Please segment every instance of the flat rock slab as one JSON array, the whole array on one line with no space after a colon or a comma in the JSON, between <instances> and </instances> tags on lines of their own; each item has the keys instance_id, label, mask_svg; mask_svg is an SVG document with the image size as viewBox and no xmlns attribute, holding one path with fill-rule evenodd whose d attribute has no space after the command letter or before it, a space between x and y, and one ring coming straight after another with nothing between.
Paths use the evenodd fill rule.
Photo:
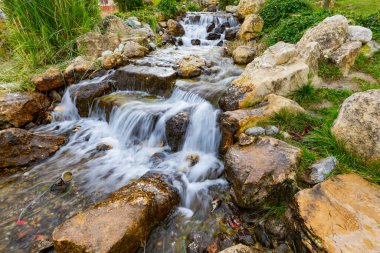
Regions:
<instances>
[{"instance_id":1,"label":"flat rock slab","mask_svg":"<svg viewBox=\"0 0 380 253\"><path fill-rule=\"evenodd\" d=\"M47 158L51 154L57 151L59 148L65 141L64 137L60 136L42 134L38 134L27 131L23 129L13 128L0 131L0 168L23 166L31 162Z\"/></svg>"},{"instance_id":2,"label":"flat rock slab","mask_svg":"<svg viewBox=\"0 0 380 253\"><path fill-rule=\"evenodd\" d=\"M57 253L75 253L90 252L94 253L135 252L147 239L151 229L161 221L165 219L173 207L179 203L179 196L175 188L170 185L165 176L151 173L147 173L142 178L127 185L117 191L105 200L76 215L59 226L54 230L53 235L54 248Z\"/></svg>"},{"instance_id":3,"label":"flat rock slab","mask_svg":"<svg viewBox=\"0 0 380 253\"><path fill-rule=\"evenodd\" d=\"M302 190L295 195L295 206L293 211L295 232L301 234L303 245L312 252L345 253L363 252L370 253L380 252L380 186L367 181L355 174L346 174L333 177L321 183L310 189Z\"/></svg>"},{"instance_id":4,"label":"flat rock slab","mask_svg":"<svg viewBox=\"0 0 380 253\"><path fill-rule=\"evenodd\" d=\"M40 93L34 92L29 93L25 92L18 92L14 93L10 93L0 94L0 130L13 127L22 127L31 122L35 120L47 109L50 104L50 100L47 96Z\"/></svg>"},{"instance_id":5,"label":"flat rock slab","mask_svg":"<svg viewBox=\"0 0 380 253\"><path fill-rule=\"evenodd\" d=\"M154 95L164 96L167 97L171 95L172 89L174 87L177 75L176 71L169 67L155 67L141 66L130 65L118 69L115 74L114 78L115 82L115 87L119 90L129 90L144 91Z\"/></svg>"},{"instance_id":6,"label":"flat rock slab","mask_svg":"<svg viewBox=\"0 0 380 253\"><path fill-rule=\"evenodd\" d=\"M231 183L238 205L245 208L253 208L275 203L287 193L291 195L291 192L286 192L286 188L294 182L295 172L298 166L301 154L301 150L282 141L271 137L263 137L253 144L245 146L234 145L230 147L225 156L225 169L227 178Z\"/></svg>"}]
</instances>

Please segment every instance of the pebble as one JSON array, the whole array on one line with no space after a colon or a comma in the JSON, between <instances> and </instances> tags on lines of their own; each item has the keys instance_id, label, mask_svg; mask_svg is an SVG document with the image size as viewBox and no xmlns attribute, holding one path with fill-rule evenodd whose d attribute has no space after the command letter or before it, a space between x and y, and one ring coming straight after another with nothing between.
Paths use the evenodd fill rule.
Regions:
<instances>
[{"instance_id":1,"label":"pebble","mask_svg":"<svg viewBox=\"0 0 380 253\"><path fill-rule=\"evenodd\" d=\"M265 134L265 129L261 127L252 127L250 128L249 128L245 130L245 134L249 135L258 136L256 135L261 135Z\"/></svg>"},{"instance_id":2,"label":"pebble","mask_svg":"<svg viewBox=\"0 0 380 253\"><path fill-rule=\"evenodd\" d=\"M281 131L275 126L267 126L265 129L266 136L267 135L275 135L279 133Z\"/></svg>"}]
</instances>

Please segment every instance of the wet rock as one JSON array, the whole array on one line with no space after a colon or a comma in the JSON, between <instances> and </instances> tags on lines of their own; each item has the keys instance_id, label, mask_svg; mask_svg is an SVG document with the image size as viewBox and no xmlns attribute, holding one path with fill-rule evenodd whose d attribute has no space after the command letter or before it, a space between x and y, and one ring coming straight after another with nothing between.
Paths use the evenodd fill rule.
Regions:
<instances>
[{"instance_id":1,"label":"wet rock","mask_svg":"<svg viewBox=\"0 0 380 253\"><path fill-rule=\"evenodd\" d=\"M305 182L312 185L319 183L325 180L328 175L334 170L338 162L338 160L334 157L328 157L318 161L305 170L301 175L301 179Z\"/></svg>"},{"instance_id":2,"label":"wet rock","mask_svg":"<svg viewBox=\"0 0 380 253\"><path fill-rule=\"evenodd\" d=\"M234 63L239 64L247 64L251 62L254 58L256 55L256 51L254 48L247 46L238 46L233 52L233 57Z\"/></svg>"},{"instance_id":3,"label":"wet rock","mask_svg":"<svg viewBox=\"0 0 380 253\"><path fill-rule=\"evenodd\" d=\"M237 6L232 5L228 5L227 7L226 5L226 12L228 13L232 13L233 14L237 12Z\"/></svg>"},{"instance_id":4,"label":"wet rock","mask_svg":"<svg viewBox=\"0 0 380 253\"><path fill-rule=\"evenodd\" d=\"M222 143L222 154L226 151L229 146L233 144L236 134L238 135L246 130L248 125L250 128L253 124L261 119L264 119L274 113L284 109L295 112L305 112L305 110L296 102L286 98L272 94L266 96L263 102L254 107L246 109L242 109L233 111L229 111L222 113L220 120L221 121L222 135L223 136Z\"/></svg>"},{"instance_id":5,"label":"wet rock","mask_svg":"<svg viewBox=\"0 0 380 253\"><path fill-rule=\"evenodd\" d=\"M66 80L68 84L73 84L79 82L88 78L95 72L96 72L96 67L93 61L85 57L79 56L72 61L65 70L64 73L65 80Z\"/></svg>"},{"instance_id":6,"label":"wet rock","mask_svg":"<svg viewBox=\"0 0 380 253\"><path fill-rule=\"evenodd\" d=\"M141 242L144 242L155 225L164 220L170 212L179 202L179 196L177 190L170 185L169 178L165 176L152 173L147 173L141 178L123 187L115 192L105 200L76 215L54 229L53 236L54 247L57 253L74 252L134 252L141 246Z\"/></svg>"},{"instance_id":7,"label":"wet rock","mask_svg":"<svg viewBox=\"0 0 380 253\"><path fill-rule=\"evenodd\" d=\"M130 90L145 91L151 94L155 95L166 96L170 96L173 87L174 87L177 75L176 71L171 68L165 67L157 67L139 66L129 65L119 69L115 72L114 79L114 83L115 87L119 90Z\"/></svg>"},{"instance_id":8,"label":"wet rock","mask_svg":"<svg viewBox=\"0 0 380 253\"><path fill-rule=\"evenodd\" d=\"M201 45L201 41L198 39L192 39L191 42L191 44L195 46L196 45Z\"/></svg>"},{"instance_id":9,"label":"wet rock","mask_svg":"<svg viewBox=\"0 0 380 253\"><path fill-rule=\"evenodd\" d=\"M249 128L245 130L245 134L252 136L264 135L265 133L265 129L261 127L252 127L250 128Z\"/></svg>"},{"instance_id":10,"label":"wet rock","mask_svg":"<svg viewBox=\"0 0 380 253\"><path fill-rule=\"evenodd\" d=\"M52 101L53 102L61 102L62 98L60 94L57 91L53 90L51 91L50 91L48 95L49 95L49 97Z\"/></svg>"},{"instance_id":11,"label":"wet rock","mask_svg":"<svg viewBox=\"0 0 380 253\"><path fill-rule=\"evenodd\" d=\"M25 92L19 92L15 93L10 93L0 94L0 130L12 127L22 127L29 123L38 119L47 110L50 105L50 101L48 97L40 93L33 92L29 93Z\"/></svg>"},{"instance_id":12,"label":"wet rock","mask_svg":"<svg viewBox=\"0 0 380 253\"><path fill-rule=\"evenodd\" d=\"M354 154L363 158L366 162L375 163L380 161L380 119L379 121L380 113L380 89L375 90L370 90L363 92L356 93L352 95L344 101L340 108L338 116L333 125L331 131L336 138L344 143L346 149Z\"/></svg>"},{"instance_id":13,"label":"wet rock","mask_svg":"<svg viewBox=\"0 0 380 253\"><path fill-rule=\"evenodd\" d=\"M137 43L132 41L127 41L129 42L126 42L124 47L123 56L127 58L135 58L142 57L149 53L149 50L145 47L142 46Z\"/></svg>"},{"instance_id":14,"label":"wet rock","mask_svg":"<svg viewBox=\"0 0 380 253\"><path fill-rule=\"evenodd\" d=\"M221 47L225 44L224 43L223 40L220 40L217 44L216 46Z\"/></svg>"},{"instance_id":15,"label":"wet rock","mask_svg":"<svg viewBox=\"0 0 380 253\"><path fill-rule=\"evenodd\" d=\"M49 240L37 240L32 246L29 252L30 253L46 253L53 252L54 248L53 247L53 243Z\"/></svg>"},{"instance_id":16,"label":"wet rock","mask_svg":"<svg viewBox=\"0 0 380 253\"><path fill-rule=\"evenodd\" d=\"M239 30L239 28L227 28L225 32L225 39L230 41L235 39Z\"/></svg>"},{"instance_id":17,"label":"wet rock","mask_svg":"<svg viewBox=\"0 0 380 253\"><path fill-rule=\"evenodd\" d=\"M287 234L287 230L286 226L285 219L281 217L271 217L267 219L264 226L265 229L268 233L269 234L275 237L276 240L284 240Z\"/></svg>"},{"instance_id":18,"label":"wet rock","mask_svg":"<svg viewBox=\"0 0 380 253\"><path fill-rule=\"evenodd\" d=\"M290 251L287 245L283 243L281 244L279 244L276 248L275 253L290 253Z\"/></svg>"},{"instance_id":19,"label":"wet rock","mask_svg":"<svg viewBox=\"0 0 380 253\"><path fill-rule=\"evenodd\" d=\"M367 43L371 41L372 39L372 32L370 29L360 26L349 26L348 29L348 40L353 41L359 41L363 43Z\"/></svg>"},{"instance_id":20,"label":"wet rock","mask_svg":"<svg viewBox=\"0 0 380 253\"><path fill-rule=\"evenodd\" d=\"M110 144L105 143L101 143L96 146L96 150L101 151L105 151L110 150L114 147Z\"/></svg>"},{"instance_id":21,"label":"wet rock","mask_svg":"<svg viewBox=\"0 0 380 253\"><path fill-rule=\"evenodd\" d=\"M335 51L332 52L330 57L335 64L340 67L344 75L347 75L351 68L354 64L357 57L360 53L361 48L362 44L358 41L353 41L355 42L348 42L343 44L340 48Z\"/></svg>"},{"instance_id":22,"label":"wet rock","mask_svg":"<svg viewBox=\"0 0 380 253\"><path fill-rule=\"evenodd\" d=\"M252 14L258 13L261 8L262 8L266 1L267 0L240 0L238 5L237 8L237 12L240 17L244 18L249 15Z\"/></svg>"},{"instance_id":23,"label":"wet rock","mask_svg":"<svg viewBox=\"0 0 380 253\"><path fill-rule=\"evenodd\" d=\"M175 45L177 40L176 41L176 37L171 35L164 34L163 37L163 43L166 44L170 44Z\"/></svg>"},{"instance_id":24,"label":"wet rock","mask_svg":"<svg viewBox=\"0 0 380 253\"><path fill-rule=\"evenodd\" d=\"M17 128L9 128L11 129L1 130L0 133L0 146L2 147L0 150L0 168L24 166L32 162L44 159L58 150L60 146L65 142L64 137L44 134L40 134L29 132L29 131Z\"/></svg>"},{"instance_id":25,"label":"wet rock","mask_svg":"<svg viewBox=\"0 0 380 253\"><path fill-rule=\"evenodd\" d=\"M166 138L168 144L174 152L178 151L181 148L184 141L185 140L186 132L189 122L189 113L187 112L181 112L179 113L178 113L167 121L165 126Z\"/></svg>"},{"instance_id":26,"label":"wet rock","mask_svg":"<svg viewBox=\"0 0 380 253\"><path fill-rule=\"evenodd\" d=\"M348 31L348 21L343 15L337 15L332 17L328 17L316 26L306 31L301 39L298 44L304 45L310 42L318 42L324 55L329 55L331 52L336 50L343 45L347 37Z\"/></svg>"},{"instance_id":27,"label":"wet rock","mask_svg":"<svg viewBox=\"0 0 380 253\"><path fill-rule=\"evenodd\" d=\"M238 244L238 245L233 246L223 250L218 253L254 253L254 252L251 248L247 246L242 244Z\"/></svg>"},{"instance_id":28,"label":"wet rock","mask_svg":"<svg viewBox=\"0 0 380 253\"><path fill-rule=\"evenodd\" d=\"M94 100L99 97L103 96L112 92L112 86L110 80L104 80L100 81L95 79L84 83L79 84L70 88L70 93L71 97L75 97L76 106L79 114L82 118L88 116L89 110Z\"/></svg>"},{"instance_id":29,"label":"wet rock","mask_svg":"<svg viewBox=\"0 0 380 253\"><path fill-rule=\"evenodd\" d=\"M107 55L103 56L103 68L108 70L109 69L114 69L120 67L124 65L124 58L121 54L115 53L114 53Z\"/></svg>"},{"instance_id":30,"label":"wet rock","mask_svg":"<svg viewBox=\"0 0 380 253\"><path fill-rule=\"evenodd\" d=\"M178 73L180 77L187 78L197 77L197 76L201 75L202 71L203 68L207 66L205 59L199 56L195 55L188 55L190 56L185 56L180 60L177 62L178 66Z\"/></svg>"},{"instance_id":31,"label":"wet rock","mask_svg":"<svg viewBox=\"0 0 380 253\"><path fill-rule=\"evenodd\" d=\"M161 152L157 152L155 153L150 157L149 162L150 162L155 166L156 166L165 160L166 156L166 154Z\"/></svg>"},{"instance_id":32,"label":"wet rock","mask_svg":"<svg viewBox=\"0 0 380 253\"><path fill-rule=\"evenodd\" d=\"M220 105L223 110L234 110L249 107L256 104L262 100L262 98L269 94L275 94L283 96L287 96L304 84L307 83L310 70L307 64L299 60L296 60L297 52L295 46L284 42L280 42L275 45L267 49L262 56L256 58L248 65L243 73L236 79L232 83L221 98Z\"/></svg>"},{"instance_id":33,"label":"wet rock","mask_svg":"<svg viewBox=\"0 0 380 253\"><path fill-rule=\"evenodd\" d=\"M61 87L65 84L65 80L64 79L63 74L60 69L56 68L50 68L43 73L42 73L33 77L32 82L36 87L37 90L42 92L47 91L53 90Z\"/></svg>"},{"instance_id":34,"label":"wet rock","mask_svg":"<svg viewBox=\"0 0 380 253\"><path fill-rule=\"evenodd\" d=\"M194 166L199 162L200 158L198 154L191 154L186 157L186 160L191 168L192 167Z\"/></svg>"},{"instance_id":35,"label":"wet rock","mask_svg":"<svg viewBox=\"0 0 380 253\"><path fill-rule=\"evenodd\" d=\"M253 208L277 203L291 196L291 191L290 187L294 182L295 172L298 166L301 154L301 150L282 141L269 137L263 137L255 143L248 146L240 146L234 145L229 148L225 156L225 169L227 178L231 183L237 204L241 207L246 208Z\"/></svg>"},{"instance_id":36,"label":"wet rock","mask_svg":"<svg viewBox=\"0 0 380 253\"><path fill-rule=\"evenodd\" d=\"M183 42L182 38L178 38L177 43L178 46L183 46L184 43Z\"/></svg>"},{"instance_id":37,"label":"wet rock","mask_svg":"<svg viewBox=\"0 0 380 253\"><path fill-rule=\"evenodd\" d=\"M200 253L207 252L208 247L211 243L211 236L208 232L204 231L192 231L188 237L187 240L188 243L186 248L186 252L189 253Z\"/></svg>"},{"instance_id":38,"label":"wet rock","mask_svg":"<svg viewBox=\"0 0 380 253\"><path fill-rule=\"evenodd\" d=\"M254 136L248 135L244 133L241 133L238 138L238 143L240 146L244 146L249 145L256 141L256 138Z\"/></svg>"},{"instance_id":39,"label":"wet rock","mask_svg":"<svg viewBox=\"0 0 380 253\"><path fill-rule=\"evenodd\" d=\"M272 242L267 234L265 230L262 226L258 225L260 226L256 226L254 230L255 236L258 242L262 245L267 248L273 248L273 246Z\"/></svg>"},{"instance_id":40,"label":"wet rock","mask_svg":"<svg viewBox=\"0 0 380 253\"><path fill-rule=\"evenodd\" d=\"M259 16L254 14L249 14L245 19L239 30L238 34L238 38L243 41L247 42L257 37L258 33L262 31L264 24L264 23L263 19Z\"/></svg>"},{"instance_id":41,"label":"wet rock","mask_svg":"<svg viewBox=\"0 0 380 253\"><path fill-rule=\"evenodd\" d=\"M216 33L209 33L206 37L207 40L217 40L221 38L221 35Z\"/></svg>"},{"instance_id":42,"label":"wet rock","mask_svg":"<svg viewBox=\"0 0 380 253\"><path fill-rule=\"evenodd\" d=\"M172 19L169 19L167 22L167 34L170 35L178 37L179 36L183 36L185 33L185 31L182 25L178 22Z\"/></svg>"},{"instance_id":43,"label":"wet rock","mask_svg":"<svg viewBox=\"0 0 380 253\"><path fill-rule=\"evenodd\" d=\"M301 243L309 252L345 252L349 253L360 252L376 252L380 247L380 227L378 226L380 220L380 188L377 184L370 183L354 173L333 177L309 189L302 190L295 195L294 205L288 213L289 222L292 226L294 233L298 234Z\"/></svg>"},{"instance_id":44,"label":"wet rock","mask_svg":"<svg viewBox=\"0 0 380 253\"><path fill-rule=\"evenodd\" d=\"M206 29L207 33L208 33L212 32L215 28L215 23L211 23L207 25Z\"/></svg>"},{"instance_id":45,"label":"wet rock","mask_svg":"<svg viewBox=\"0 0 380 253\"><path fill-rule=\"evenodd\" d=\"M265 129L265 134L268 135L275 135L279 133L281 131L275 126L267 126Z\"/></svg>"},{"instance_id":46,"label":"wet rock","mask_svg":"<svg viewBox=\"0 0 380 253\"><path fill-rule=\"evenodd\" d=\"M255 245L255 241L252 237L247 229L242 229L240 230L239 230L237 235L239 242L245 245L247 245L251 246Z\"/></svg>"}]
</instances>

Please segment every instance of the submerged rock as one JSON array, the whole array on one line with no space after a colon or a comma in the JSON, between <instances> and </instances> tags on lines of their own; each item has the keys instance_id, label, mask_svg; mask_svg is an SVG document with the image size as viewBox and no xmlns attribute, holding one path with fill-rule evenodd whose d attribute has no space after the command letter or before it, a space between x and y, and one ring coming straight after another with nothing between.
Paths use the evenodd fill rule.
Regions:
<instances>
[{"instance_id":1,"label":"submerged rock","mask_svg":"<svg viewBox=\"0 0 380 253\"><path fill-rule=\"evenodd\" d=\"M338 162L338 160L334 157L328 157L318 161L305 170L301 175L301 179L307 183L313 185L321 182L325 180L328 175L333 171L336 166Z\"/></svg>"},{"instance_id":2,"label":"submerged rock","mask_svg":"<svg viewBox=\"0 0 380 253\"><path fill-rule=\"evenodd\" d=\"M303 246L311 252L326 252L330 253L341 252L349 253L360 252L377 252L380 248L380 186L370 183L354 173L333 177L315 186L311 189L306 189L299 192L295 195L294 205L288 215L290 223L294 231L301 239Z\"/></svg>"},{"instance_id":3,"label":"submerged rock","mask_svg":"<svg viewBox=\"0 0 380 253\"><path fill-rule=\"evenodd\" d=\"M57 253L88 252L98 253L115 252L135 252L146 240L151 230L160 222L165 219L170 212L179 202L179 196L177 190L168 183L168 177L153 173L148 173L139 179L123 187L115 192L105 200L76 215L54 229L53 236L54 248Z\"/></svg>"},{"instance_id":4,"label":"submerged rock","mask_svg":"<svg viewBox=\"0 0 380 253\"><path fill-rule=\"evenodd\" d=\"M10 93L0 94L0 130L12 127L22 127L31 122L36 120L44 114L47 109L50 105L50 101L47 96L40 93L34 92L29 93L25 92L18 92L16 93Z\"/></svg>"},{"instance_id":5,"label":"submerged rock","mask_svg":"<svg viewBox=\"0 0 380 253\"><path fill-rule=\"evenodd\" d=\"M380 101L380 90L378 89L355 93L344 101L340 108L338 116L333 125L331 130L334 136L339 140L343 142L346 149L354 154L363 158L366 162L373 163L380 162Z\"/></svg>"},{"instance_id":6,"label":"submerged rock","mask_svg":"<svg viewBox=\"0 0 380 253\"><path fill-rule=\"evenodd\" d=\"M56 89L61 87L65 84L65 80L64 79L63 74L59 68L50 68L43 73L42 73L33 77L32 82L34 84L35 84L37 90L40 91L48 91Z\"/></svg>"},{"instance_id":7,"label":"submerged rock","mask_svg":"<svg viewBox=\"0 0 380 253\"><path fill-rule=\"evenodd\" d=\"M292 192L289 187L294 183L295 172L298 166L301 154L301 150L282 141L269 137L263 137L253 144L243 147L235 145L229 148L225 156L225 169L227 178L231 183L232 188L234 192L234 196L239 206L245 208L253 208L273 204L283 200L290 196Z\"/></svg>"},{"instance_id":8,"label":"submerged rock","mask_svg":"<svg viewBox=\"0 0 380 253\"><path fill-rule=\"evenodd\" d=\"M64 137L60 136L33 133L26 130L21 129L17 128L9 128L11 129L1 130L0 133L0 168L24 166L32 162L44 159L53 153L57 151L64 142L65 141Z\"/></svg>"},{"instance_id":9,"label":"submerged rock","mask_svg":"<svg viewBox=\"0 0 380 253\"><path fill-rule=\"evenodd\" d=\"M165 127L166 139L168 144L174 152L178 151L181 148L186 136L186 133L189 122L189 113L187 112L181 112L179 113L178 113L172 117L166 122Z\"/></svg>"}]
</instances>

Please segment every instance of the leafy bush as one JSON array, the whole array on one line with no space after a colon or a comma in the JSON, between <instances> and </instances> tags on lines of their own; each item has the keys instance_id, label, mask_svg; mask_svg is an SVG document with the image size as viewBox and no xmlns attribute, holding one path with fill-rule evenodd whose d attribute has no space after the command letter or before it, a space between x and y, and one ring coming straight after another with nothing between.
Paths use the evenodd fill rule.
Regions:
<instances>
[{"instance_id":1,"label":"leafy bush","mask_svg":"<svg viewBox=\"0 0 380 253\"><path fill-rule=\"evenodd\" d=\"M187 7L187 11L194 12L196 12L200 10L200 6L195 2L189 2L186 7Z\"/></svg>"},{"instance_id":2,"label":"leafy bush","mask_svg":"<svg viewBox=\"0 0 380 253\"><path fill-rule=\"evenodd\" d=\"M271 45L275 44L280 41L292 43L297 43L302 37L305 31L309 28L314 26L323 20L327 17L331 15L331 12L327 11L315 11L313 12L304 12L297 15L293 15L288 18L281 20L276 28L270 30L269 34L266 40L267 44Z\"/></svg>"},{"instance_id":3,"label":"leafy bush","mask_svg":"<svg viewBox=\"0 0 380 253\"><path fill-rule=\"evenodd\" d=\"M135 10L143 7L143 1L141 0L117 0L115 1L120 11L124 12L129 11Z\"/></svg>"},{"instance_id":4,"label":"leafy bush","mask_svg":"<svg viewBox=\"0 0 380 253\"><path fill-rule=\"evenodd\" d=\"M176 0L161 0L161 1L158 6L159 9L163 12L166 17L171 18L175 16L177 12Z\"/></svg>"},{"instance_id":5,"label":"leafy bush","mask_svg":"<svg viewBox=\"0 0 380 253\"><path fill-rule=\"evenodd\" d=\"M98 0L3 0L0 4L2 9L8 18L7 24L9 44L13 46L13 50L17 59L30 65L40 65L50 63L54 63L71 57L76 54L75 41L77 37L91 30L97 25L100 20L100 10L98 4Z\"/></svg>"},{"instance_id":6,"label":"leafy bush","mask_svg":"<svg viewBox=\"0 0 380 253\"><path fill-rule=\"evenodd\" d=\"M269 0L260 11L260 15L264 21L264 25L265 29L273 29L280 20L287 18L294 14L312 10L310 4L303 0Z\"/></svg>"}]
</instances>

